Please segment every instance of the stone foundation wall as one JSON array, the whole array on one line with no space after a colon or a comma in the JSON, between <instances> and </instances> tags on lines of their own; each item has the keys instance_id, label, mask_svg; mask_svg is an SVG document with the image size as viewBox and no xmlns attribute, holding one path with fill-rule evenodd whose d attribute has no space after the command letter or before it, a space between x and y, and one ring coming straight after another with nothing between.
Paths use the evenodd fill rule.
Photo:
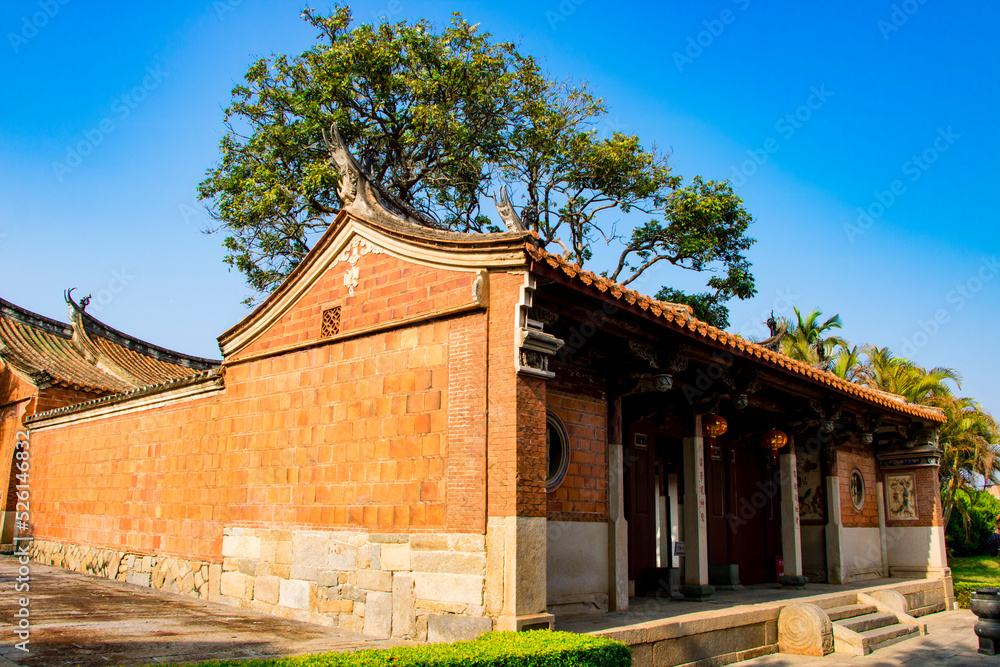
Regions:
<instances>
[{"instance_id":1,"label":"stone foundation wall","mask_svg":"<svg viewBox=\"0 0 1000 667\"><path fill-rule=\"evenodd\" d=\"M220 564L174 557L146 555L83 545L36 540L31 543L30 553L33 561L83 573L152 588L180 595L214 601L221 601L220 590L222 568Z\"/></svg>"},{"instance_id":2,"label":"stone foundation wall","mask_svg":"<svg viewBox=\"0 0 1000 667\"><path fill-rule=\"evenodd\" d=\"M383 638L393 637L435 641L452 641L471 638L493 629L493 620L487 617L484 602L486 563L485 536L472 534L372 534L342 531L276 530L229 527L224 530L221 601L232 605Z\"/></svg>"}]
</instances>

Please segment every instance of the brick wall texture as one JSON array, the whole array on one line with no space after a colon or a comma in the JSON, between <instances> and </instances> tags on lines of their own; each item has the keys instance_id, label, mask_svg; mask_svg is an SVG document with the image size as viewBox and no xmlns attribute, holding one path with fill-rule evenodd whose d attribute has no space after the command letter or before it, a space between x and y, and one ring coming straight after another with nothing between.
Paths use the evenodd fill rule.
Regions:
<instances>
[{"instance_id":1,"label":"brick wall texture","mask_svg":"<svg viewBox=\"0 0 1000 667\"><path fill-rule=\"evenodd\" d=\"M844 527L879 527L876 487L876 461L874 452L858 444L849 444L837 446L837 474L840 478L841 510ZM860 511L855 508L850 495L849 482L852 471L856 468L861 471L864 481L864 502Z\"/></svg>"},{"instance_id":2,"label":"brick wall texture","mask_svg":"<svg viewBox=\"0 0 1000 667\"><path fill-rule=\"evenodd\" d=\"M487 372L499 385L490 387L489 408L501 412L490 435L501 442L490 470L500 478L496 491L513 513L516 500L529 511L543 511L526 466L544 453L544 383L517 381L513 361L513 305L517 296L503 291L523 283L523 276L498 275L493 291L497 301L488 313L481 309L435 318L436 309L472 302L474 274L415 266L383 254L366 254L359 259L358 285L351 297L343 277L346 261L332 267L286 315L252 347L256 353L310 340L318 333L321 305L342 304L342 331L370 324L390 315L425 315L429 318L403 327L267 356L246 356L227 365L224 392L148 410L38 431L33 434L32 507L36 538L220 562L223 526L395 532L484 532L486 523ZM541 402L542 427L534 434L529 420L518 422L518 432L501 414L516 415L521 401L535 412ZM497 334L506 341L487 363L487 336ZM528 455L518 469L517 449L523 442ZM393 291L411 295L400 302L392 298ZM530 491L522 496L515 489L520 482Z\"/></svg>"},{"instance_id":3,"label":"brick wall texture","mask_svg":"<svg viewBox=\"0 0 1000 667\"><path fill-rule=\"evenodd\" d=\"M606 433L607 405L603 398L594 398L581 394L553 390L550 385L547 395L547 409L560 419L565 427L569 441L570 461L566 474L561 485L548 494L547 510L549 520L574 521L607 521L607 437Z\"/></svg>"}]
</instances>

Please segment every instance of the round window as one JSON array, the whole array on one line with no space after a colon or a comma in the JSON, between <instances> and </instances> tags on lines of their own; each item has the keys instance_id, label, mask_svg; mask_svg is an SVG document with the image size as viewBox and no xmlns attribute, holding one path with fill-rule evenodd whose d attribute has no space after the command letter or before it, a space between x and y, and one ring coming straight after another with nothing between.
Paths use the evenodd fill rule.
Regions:
<instances>
[{"instance_id":1,"label":"round window","mask_svg":"<svg viewBox=\"0 0 1000 667\"><path fill-rule=\"evenodd\" d=\"M865 500L865 484L863 476L861 472L858 468L854 468L851 473L849 479L849 494L853 505L858 512L863 508Z\"/></svg>"},{"instance_id":2,"label":"round window","mask_svg":"<svg viewBox=\"0 0 1000 667\"><path fill-rule=\"evenodd\" d=\"M568 440L564 426L559 419L550 413L547 417L546 441L547 445L547 469L546 490L550 492L555 490L562 482L568 469L569 457Z\"/></svg>"}]
</instances>

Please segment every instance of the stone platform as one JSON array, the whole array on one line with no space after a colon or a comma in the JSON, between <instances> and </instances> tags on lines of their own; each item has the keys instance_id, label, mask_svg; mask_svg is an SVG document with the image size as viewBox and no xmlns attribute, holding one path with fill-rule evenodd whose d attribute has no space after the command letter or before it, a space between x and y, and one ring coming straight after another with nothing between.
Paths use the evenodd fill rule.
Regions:
<instances>
[{"instance_id":1,"label":"stone platform","mask_svg":"<svg viewBox=\"0 0 1000 667\"><path fill-rule=\"evenodd\" d=\"M778 618L783 608L796 604L807 603L825 609L854 604L859 594L869 594L887 590L896 591L906 600L906 613L918 617L946 610L948 603L944 579L878 579L855 584L839 585L811 584L802 590L784 589L777 585L752 586L736 591L720 591L704 602L679 601L668 598L631 598L629 611L591 616L563 617L557 620L556 629L600 635L625 642L633 647L635 667L670 667L684 665L703 667L726 665L779 652Z\"/></svg>"}]
</instances>

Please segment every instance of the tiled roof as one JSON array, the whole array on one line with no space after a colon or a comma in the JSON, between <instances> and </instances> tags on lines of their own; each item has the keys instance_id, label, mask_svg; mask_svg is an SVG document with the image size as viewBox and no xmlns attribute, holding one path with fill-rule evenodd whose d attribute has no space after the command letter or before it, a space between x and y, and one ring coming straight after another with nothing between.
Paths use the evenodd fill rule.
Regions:
<instances>
[{"instance_id":1,"label":"tiled roof","mask_svg":"<svg viewBox=\"0 0 1000 667\"><path fill-rule=\"evenodd\" d=\"M218 369L221 362L181 354L144 342L105 325L85 312L67 293L73 323L68 325L25 310L0 299L0 357L40 386L55 384L99 394L120 394L187 378Z\"/></svg>"},{"instance_id":2,"label":"tiled roof","mask_svg":"<svg viewBox=\"0 0 1000 667\"><path fill-rule=\"evenodd\" d=\"M221 367L217 367L202 371L180 378L175 378L113 394L104 396L83 402L50 410L30 416L25 419L25 424L29 424L52 417L77 413L99 407L121 403L133 399L156 394L163 391L179 389L211 380L221 383L225 373Z\"/></svg>"},{"instance_id":3,"label":"tiled roof","mask_svg":"<svg viewBox=\"0 0 1000 667\"><path fill-rule=\"evenodd\" d=\"M37 384L55 384L97 393L107 393L127 390L131 386L121 379L105 372L84 358L72 341L72 327L20 308L0 298L0 356L20 372L28 376Z\"/></svg>"},{"instance_id":4,"label":"tiled roof","mask_svg":"<svg viewBox=\"0 0 1000 667\"><path fill-rule=\"evenodd\" d=\"M530 242L525 244L526 251L535 262L563 275L583 289L609 296L661 320L670 328L681 332L690 337L703 339L738 352L744 356L758 359L767 364L826 386L838 392L893 411L935 422L943 423L947 420L942 413L932 408L907 403L902 397L869 388L843 379L827 371L823 371L708 324L694 317L690 309L684 305L662 302L643 295L620 284L569 263L560 257L540 249Z\"/></svg>"},{"instance_id":5,"label":"tiled roof","mask_svg":"<svg viewBox=\"0 0 1000 667\"><path fill-rule=\"evenodd\" d=\"M138 387L190 376L200 371L219 367L222 362L183 354L151 344L107 326L86 312L67 294L71 317L80 343L84 348L132 386Z\"/></svg>"}]
</instances>

